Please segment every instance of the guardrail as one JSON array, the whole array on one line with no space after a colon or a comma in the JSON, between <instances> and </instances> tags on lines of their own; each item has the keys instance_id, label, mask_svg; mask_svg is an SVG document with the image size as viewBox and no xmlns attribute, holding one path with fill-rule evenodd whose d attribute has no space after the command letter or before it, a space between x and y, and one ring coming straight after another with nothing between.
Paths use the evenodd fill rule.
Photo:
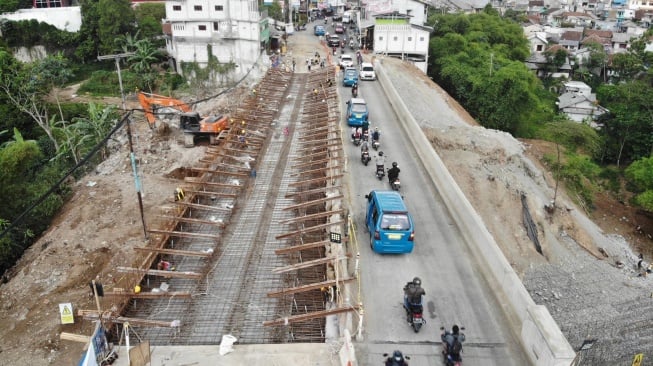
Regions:
<instances>
[{"instance_id":1,"label":"guardrail","mask_svg":"<svg viewBox=\"0 0 653 366\"><path fill-rule=\"evenodd\" d=\"M545 306L535 304L519 278L501 251L490 233L449 172L386 75L382 63L377 61L375 67L377 78L397 115L405 132L409 136L425 170L442 198L448 211L452 216L464 238L465 243L480 265L478 267L488 283L509 320L511 329L518 339L533 365L542 366L569 366L576 355Z\"/></svg>"}]
</instances>

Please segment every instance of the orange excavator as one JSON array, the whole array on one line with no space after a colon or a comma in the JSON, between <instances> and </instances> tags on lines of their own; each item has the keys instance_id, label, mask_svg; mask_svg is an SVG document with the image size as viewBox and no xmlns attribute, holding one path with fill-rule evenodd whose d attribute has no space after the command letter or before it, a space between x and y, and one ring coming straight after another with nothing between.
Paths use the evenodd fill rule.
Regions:
<instances>
[{"instance_id":1,"label":"orange excavator","mask_svg":"<svg viewBox=\"0 0 653 366\"><path fill-rule=\"evenodd\" d=\"M227 116L219 115L213 115L205 117L200 117L199 113L194 111L184 102L173 98L149 93L139 92L138 97L140 103L144 110L145 115L151 128L154 128L156 123L155 110L158 107L164 107L176 109L181 112L179 123L179 127L184 133L184 143L186 147L190 147L194 146L195 136L208 137L210 144L217 144L222 133L228 130L229 126L229 120Z\"/></svg>"}]
</instances>

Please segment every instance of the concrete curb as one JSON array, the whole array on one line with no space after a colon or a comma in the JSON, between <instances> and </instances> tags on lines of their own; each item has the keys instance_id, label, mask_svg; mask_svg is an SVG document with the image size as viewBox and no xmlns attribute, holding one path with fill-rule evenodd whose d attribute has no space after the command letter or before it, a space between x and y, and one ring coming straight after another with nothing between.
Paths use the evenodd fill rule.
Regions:
<instances>
[{"instance_id":1,"label":"concrete curb","mask_svg":"<svg viewBox=\"0 0 653 366\"><path fill-rule=\"evenodd\" d=\"M402 128L414 143L413 145L427 173L443 200L447 209L454 219L470 251L480 265L478 266L508 318L512 329L532 363L539 366L557 366L570 365L576 354L545 306L535 304L522 283L499 248L494 239L431 145L427 138L386 75L381 62L376 61L374 65L378 81L385 92L401 123Z\"/></svg>"}]
</instances>

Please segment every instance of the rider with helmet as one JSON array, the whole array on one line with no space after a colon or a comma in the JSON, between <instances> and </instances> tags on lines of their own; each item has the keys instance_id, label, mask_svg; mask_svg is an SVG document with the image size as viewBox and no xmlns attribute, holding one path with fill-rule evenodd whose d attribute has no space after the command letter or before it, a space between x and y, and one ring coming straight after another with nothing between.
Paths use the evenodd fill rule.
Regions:
<instances>
[{"instance_id":1,"label":"rider with helmet","mask_svg":"<svg viewBox=\"0 0 653 366\"><path fill-rule=\"evenodd\" d=\"M393 162L392 165L392 169L391 167L388 171L388 178L390 183L392 184L398 178L400 171L397 162Z\"/></svg>"},{"instance_id":2,"label":"rider with helmet","mask_svg":"<svg viewBox=\"0 0 653 366\"><path fill-rule=\"evenodd\" d=\"M354 82L352 86L352 95L354 98L358 96L358 86L357 82Z\"/></svg>"},{"instance_id":3,"label":"rider with helmet","mask_svg":"<svg viewBox=\"0 0 653 366\"><path fill-rule=\"evenodd\" d=\"M375 160L377 174L379 172L384 173L385 157L383 151L380 151L376 157Z\"/></svg>"},{"instance_id":4,"label":"rider with helmet","mask_svg":"<svg viewBox=\"0 0 653 366\"><path fill-rule=\"evenodd\" d=\"M380 132L378 128L379 127L375 127L374 132L373 130L371 137L372 135L372 141L379 141L380 137Z\"/></svg>"},{"instance_id":5,"label":"rider with helmet","mask_svg":"<svg viewBox=\"0 0 653 366\"><path fill-rule=\"evenodd\" d=\"M441 337L444 347L443 353L446 358L452 361L461 361L460 353L462 349L462 344L465 340L465 335L460 330L459 326L454 324L451 331L445 330Z\"/></svg>"},{"instance_id":6,"label":"rider with helmet","mask_svg":"<svg viewBox=\"0 0 653 366\"><path fill-rule=\"evenodd\" d=\"M419 277L415 277L412 281L407 282L404 288L404 306L410 310L410 305L422 305L422 298L425 294L424 290L421 286L421 280Z\"/></svg>"},{"instance_id":7,"label":"rider with helmet","mask_svg":"<svg viewBox=\"0 0 653 366\"><path fill-rule=\"evenodd\" d=\"M408 366L408 363L406 362L404 357L401 351L397 350L395 350L392 356L387 358L385 362L385 366Z\"/></svg>"}]
</instances>

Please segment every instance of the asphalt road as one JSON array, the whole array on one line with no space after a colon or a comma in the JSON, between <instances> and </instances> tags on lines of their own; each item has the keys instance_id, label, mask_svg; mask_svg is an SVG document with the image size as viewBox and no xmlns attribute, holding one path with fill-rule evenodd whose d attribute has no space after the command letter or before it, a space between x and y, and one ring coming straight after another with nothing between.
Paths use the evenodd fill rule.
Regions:
<instances>
[{"instance_id":1,"label":"asphalt road","mask_svg":"<svg viewBox=\"0 0 653 366\"><path fill-rule=\"evenodd\" d=\"M510 331L501 309L478 272L454 223L444 208L436 189L423 173L423 168L416 157L409 141L399 126L395 115L377 80L359 82L360 96L367 101L370 112L371 127L379 127L381 134L381 150L387 155L386 168L395 160L401 169L401 192L414 219L416 231L415 250L409 255L382 255L373 253L369 245L369 235L364 226L365 194L374 189L390 189L387 179L380 181L374 175L374 161L375 151L371 150L372 161L366 167L360 162L360 149L346 140L352 209L361 256L361 278L365 320L362 340L356 343L357 354L360 365L377 365L383 362L383 354L398 349L411 356L411 365L441 365L440 326L451 327L454 323L465 327L466 340L463 355L464 365L527 365L528 361L519 344ZM402 304L404 284L417 275L422 279L425 292L425 317L427 324L416 334L406 321ZM342 126L348 135L350 130L344 118L346 102L351 96L350 88L340 86L343 109ZM434 90L434 98L440 98Z\"/></svg>"}]
</instances>

